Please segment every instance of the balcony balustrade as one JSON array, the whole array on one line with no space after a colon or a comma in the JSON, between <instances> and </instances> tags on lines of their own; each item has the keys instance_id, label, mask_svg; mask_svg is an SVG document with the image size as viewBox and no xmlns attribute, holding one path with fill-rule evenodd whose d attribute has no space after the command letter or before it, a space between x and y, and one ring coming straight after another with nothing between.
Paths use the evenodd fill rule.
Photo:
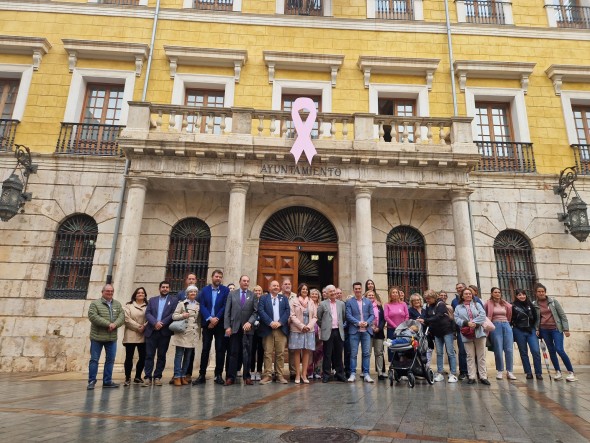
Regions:
<instances>
[{"instance_id":1,"label":"balcony balustrade","mask_svg":"<svg viewBox=\"0 0 590 443\"><path fill-rule=\"evenodd\" d=\"M499 1L488 1L468 0L464 2L466 13L466 20L468 23L487 24L505 24L506 20L505 21L504 3Z\"/></svg>"},{"instance_id":2,"label":"balcony balustrade","mask_svg":"<svg viewBox=\"0 0 590 443\"><path fill-rule=\"evenodd\" d=\"M372 0L376 2L375 7L375 17L379 19L396 20L414 20L414 5L413 0Z\"/></svg>"},{"instance_id":3,"label":"balcony balustrade","mask_svg":"<svg viewBox=\"0 0 590 443\"><path fill-rule=\"evenodd\" d=\"M590 29L590 7L586 7L563 5L555 5L551 6L555 10L557 26L563 28L569 28Z\"/></svg>"},{"instance_id":4,"label":"balcony balustrade","mask_svg":"<svg viewBox=\"0 0 590 443\"><path fill-rule=\"evenodd\" d=\"M285 0L284 15L295 15L318 16L323 16L323 0Z\"/></svg>"},{"instance_id":5,"label":"balcony balustrade","mask_svg":"<svg viewBox=\"0 0 590 443\"><path fill-rule=\"evenodd\" d=\"M574 152L575 161L578 173L584 175L590 175L590 145L586 144L574 144L570 146L573 148Z\"/></svg>"},{"instance_id":6,"label":"balcony balustrade","mask_svg":"<svg viewBox=\"0 0 590 443\"><path fill-rule=\"evenodd\" d=\"M121 154L118 144L118 138L121 131L124 126L118 125L93 124L79 123L62 123L59 138L56 147L56 153L61 154L91 155L96 156L117 156Z\"/></svg>"},{"instance_id":7,"label":"balcony balustrade","mask_svg":"<svg viewBox=\"0 0 590 443\"><path fill-rule=\"evenodd\" d=\"M291 112L285 111L260 110L237 108L190 107L185 106L149 104L151 121L150 132L163 133L226 135L233 133L247 133L253 136L290 139L294 138ZM405 144L449 144L452 122L452 118L407 117L385 116L387 115L322 113L317 113L317 140L369 140ZM307 113L301 112L302 120L307 119Z\"/></svg>"},{"instance_id":8,"label":"balcony balustrade","mask_svg":"<svg viewBox=\"0 0 590 443\"><path fill-rule=\"evenodd\" d=\"M478 170L485 172L511 172L532 173L536 172L536 166L533 153L533 147L532 143L476 141L476 144L482 157L479 164Z\"/></svg>"},{"instance_id":9,"label":"balcony balustrade","mask_svg":"<svg viewBox=\"0 0 590 443\"><path fill-rule=\"evenodd\" d=\"M12 151L14 140L16 133L16 129L19 122L18 120L8 119L0 119L0 151Z\"/></svg>"},{"instance_id":10,"label":"balcony balustrade","mask_svg":"<svg viewBox=\"0 0 590 443\"><path fill-rule=\"evenodd\" d=\"M131 6L135 6L139 5L139 0L99 0L99 3L106 4L116 5Z\"/></svg>"},{"instance_id":11,"label":"balcony balustrade","mask_svg":"<svg viewBox=\"0 0 590 443\"><path fill-rule=\"evenodd\" d=\"M233 11L233 0L193 0L193 7L196 9L206 10L227 11Z\"/></svg>"}]
</instances>

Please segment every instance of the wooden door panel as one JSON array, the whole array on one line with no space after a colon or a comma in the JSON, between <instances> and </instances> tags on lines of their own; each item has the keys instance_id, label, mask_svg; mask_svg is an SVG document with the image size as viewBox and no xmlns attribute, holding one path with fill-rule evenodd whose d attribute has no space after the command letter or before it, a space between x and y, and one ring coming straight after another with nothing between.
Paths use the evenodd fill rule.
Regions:
<instances>
[{"instance_id":1,"label":"wooden door panel","mask_svg":"<svg viewBox=\"0 0 590 443\"><path fill-rule=\"evenodd\" d=\"M266 291L270 282L274 280L281 282L283 278L290 278L293 284L293 287L297 287L298 267L298 252L294 251L284 251L262 250L262 248L259 252L257 283Z\"/></svg>"}]
</instances>

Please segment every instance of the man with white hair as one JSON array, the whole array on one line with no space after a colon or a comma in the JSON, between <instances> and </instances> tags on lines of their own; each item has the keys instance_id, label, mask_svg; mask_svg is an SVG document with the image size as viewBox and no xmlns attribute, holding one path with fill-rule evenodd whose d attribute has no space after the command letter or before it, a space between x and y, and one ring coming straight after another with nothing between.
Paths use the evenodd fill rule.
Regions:
<instances>
[{"instance_id":1,"label":"man with white hair","mask_svg":"<svg viewBox=\"0 0 590 443\"><path fill-rule=\"evenodd\" d=\"M324 343L323 375L322 382L328 383L332 368L336 371L335 378L343 383L347 381L344 372L342 355L344 340L344 324L346 315L344 302L336 299L336 287L329 284L326 288L328 299L321 302L317 310L318 324L320 327L320 338Z\"/></svg>"}]
</instances>

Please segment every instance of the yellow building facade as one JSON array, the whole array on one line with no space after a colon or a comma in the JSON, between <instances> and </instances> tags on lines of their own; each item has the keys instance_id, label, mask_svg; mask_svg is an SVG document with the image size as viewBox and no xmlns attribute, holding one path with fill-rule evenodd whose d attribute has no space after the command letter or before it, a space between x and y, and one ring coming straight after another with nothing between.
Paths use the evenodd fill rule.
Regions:
<instances>
[{"instance_id":1,"label":"yellow building facade","mask_svg":"<svg viewBox=\"0 0 590 443\"><path fill-rule=\"evenodd\" d=\"M334 282L346 289L356 280L374 279L382 294L394 283L413 293L429 288L452 291L457 280L480 285L483 298L497 285L511 301L514 290L541 280L561 302L571 320L572 339L566 343L575 363L588 364L589 248L566 233L555 215L563 209L553 189L563 168L578 165L577 188L583 199L590 200L590 4L531 0L521 3L464 0L447 3L424 0L172 0L37 1L9 0L0 3L1 166L4 180L14 165L13 145L28 145L40 170L29 181L34 200L25 204L25 212L0 225L0 319L1 341L0 370L75 370L85 367L88 347L86 310L109 276L113 277L117 299L128 300L135 286L145 286L153 296L161 279L170 278L179 291L183 272L198 269L200 287L214 268L224 269L227 284L245 273L261 284L284 275L319 286ZM294 162L290 152L295 139L289 111L298 97L312 97L320 113L311 135L318 155Z\"/></svg>"}]
</instances>

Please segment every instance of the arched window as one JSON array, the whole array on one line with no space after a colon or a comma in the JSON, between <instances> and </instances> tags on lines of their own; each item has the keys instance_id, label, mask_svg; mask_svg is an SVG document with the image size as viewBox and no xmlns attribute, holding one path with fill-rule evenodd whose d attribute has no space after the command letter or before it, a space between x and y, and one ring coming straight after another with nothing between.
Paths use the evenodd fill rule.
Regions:
<instances>
[{"instance_id":1,"label":"arched window","mask_svg":"<svg viewBox=\"0 0 590 443\"><path fill-rule=\"evenodd\" d=\"M60 226L57 232L45 295L45 299L86 299L93 262L98 231L97 224L93 218L84 214L77 214L66 219Z\"/></svg>"},{"instance_id":2,"label":"arched window","mask_svg":"<svg viewBox=\"0 0 590 443\"><path fill-rule=\"evenodd\" d=\"M425 243L421 234L416 230L408 226L398 226L390 231L387 237L386 243L388 286L398 286L403 289L407 299L411 293L417 292L421 294L427 289L427 274L425 254Z\"/></svg>"},{"instance_id":3,"label":"arched window","mask_svg":"<svg viewBox=\"0 0 590 443\"><path fill-rule=\"evenodd\" d=\"M531 245L527 239L521 234L513 230L504 230L498 234L494 242L494 250L497 269L498 284L502 292L504 298L511 301L516 289L525 289L528 295L532 296L532 288L536 281Z\"/></svg>"},{"instance_id":4,"label":"arched window","mask_svg":"<svg viewBox=\"0 0 590 443\"><path fill-rule=\"evenodd\" d=\"M196 274L197 278L197 287L200 289L206 286L211 234L208 225L198 218L187 218L177 223L173 228L171 233L166 272L166 279L171 283L171 293L175 294L184 289L184 285L185 275L190 272Z\"/></svg>"}]
</instances>

